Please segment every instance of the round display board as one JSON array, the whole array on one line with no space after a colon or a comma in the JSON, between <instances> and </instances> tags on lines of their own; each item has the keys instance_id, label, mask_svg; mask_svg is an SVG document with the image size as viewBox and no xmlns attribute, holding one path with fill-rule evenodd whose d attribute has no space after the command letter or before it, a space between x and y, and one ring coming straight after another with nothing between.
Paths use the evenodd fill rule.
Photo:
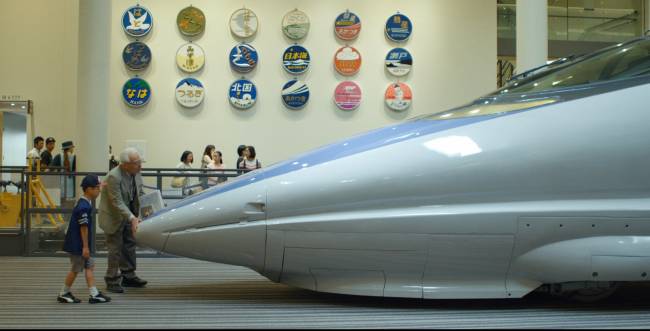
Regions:
<instances>
[{"instance_id":1,"label":"round display board","mask_svg":"<svg viewBox=\"0 0 650 331\"><path fill-rule=\"evenodd\" d=\"M204 88L200 81L196 79L192 78L185 78L178 83L176 87L176 99L183 107L193 108L199 105L203 101L204 95Z\"/></svg>"},{"instance_id":2,"label":"round display board","mask_svg":"<svg viewBox=\"0 0 650 331\"><path fill-rule=\"evenodd\" d=\"M385 93L385 101L388 107L393 110L400 111L407 109L410 105L412 101L412 92L410 88L406 83L399 82L397 83L393 83L388 86Z\"/></svg>"},{"instance_id":3,"label":"round display board","mask_svg":"<svg viewBox=\"0 0 650 331\"><path fill-rule=\"evenodd\" d=\"M295 9L287 13L284 17L282 23L282 28L284 33L288 38L296 40L305 37L309 31L310 25L309 17L303 12L297 9Z\"/></svg>"},{"instance_id":4,"label":"round display board","mask_svg":"<svg viewBox=\"0 0 650 331\"><path fill-rule=\"evenodd\" d=\"M346 81L339 83L335 90L334 96L334 100L338 108L346 111L355 109L360 105L361 101L362 93L360 87L355 82L349 81Z\"/></svg>"},{"instance_id":5,"label":"round display board","mask_svg":"<svg viewBox=\"0 0 650 331\"><path fill-rule=\"evenodd\" d=\"M142 42L137 41L127 44L123 51L122 56L124 64L131 70L135 71L144 69L150 64L152 55L150 50L148 46Z\"/></svg>"},{"instance_id":6,"label":"round display board","mask_svg":"<svg viewBox=\"0 0 650 331\"><path fill-rule=\"evenodd\" d=\"M310 55L307 49L299 45L292 45L285 50L283 54L283 65L284 69L290 73L295 74L300 74L305 72L308 68L310 64Z\"/></svg>"},{"instance_id":7,"label":"round display board","mask_svg":"<svg viewBox=\"0 0 650 331\"><path fill-rule=\"evenodd\" d=\"M251 9L242 8L237 10L231 15L230 20L230 29L232 33L236 36L240 38L247 38L253 36L257 31L259 22L257 16Z\"/></svg>"},{"instance_id":8,"label":"round display board","mask_svg":"<svg viewBox=\"0 0 650 331\"><path fill-rule=\"evenodd\" d=\"M205 55L203 49L199 45L192 43L188 43L183 45L178 49L176 57L176 62L179 68L184 71L188 73L193 73L198 71L204 66L205 62Z\"/></svg>"},{"instance_id":9,"label":"round display board","mask_svg":"<svg viewBox=\"0 0 650 331\"><path fill-rule=\"evenodd\" d=\"M284 103L288 108L295 109L299 109L305 106L309 99L310 92L308 86L304 82L294 79L288 82L283 86L282 95L282 99Z\"/></svg>"},{"instance_id":10,"label":"round display board","mask_svg":"<svg viewBox=\"0 0 650 331\"><path fill-rule=\"evenodd\" d=\"M250 81L245 79L241 79L236 81L231 84L229 94L229 99L232 106L239 109L247 109L251 107L255 104L257 97L257 91L255 85Z\"/></svg>"},{"instance_id":11,"label":"round display board","mask_svg":"<svg viewBox=\"0 0 650 331\"><path fill-rule=\"evenodd\" d=\"M397 13L393 15L387 20L385 28L385 32L387 37L391 40L397 42L402 42L407 40L410 36L412 32L412 24L409 18L402 14Z\"/></svg>"},{"instance_id":12,"label":"round display board","mask_svg":"<svg viewBox=\"0 0 650 331\"><path fill-rule=\"evenodd\" d=\"M258 53L255 48L251 45L246 43L241 43L235 46L234 46L230 53L229 60L231 67L236 71L242 73L247 73L253 70L256 66L259 60Z\"/></svg>"},{"instance_id":13,"label":"round display board","mask_svg":"<svg viewBox=\"0 0 650 331\"><path fill-rule=\"evenodd\" d=\"M413 61L410 53L406 49L400 48L394 48L388 52L385 61L385 65L387 69L392 75L397 76L403 76L409 73L411 69Z\"/></svg>"},{"instance_id":14,"label":"round display board","mask_svg":"<svg viewBox=\"0 0 650 331\"><path fill-rule=\"evenodd\" d=\"M361 56L357 49L353 47L349 46L343 46L336 52L334 60L334 64L336 71L343 75L349 76L355 74L359 71L362 61Z\"/></svg>"},{"instance_id":15,"label":"round display board","mask_svg":"<svg viewBox=\"0 0 650 331\"><path fill-rule=\"evenodd\" d=\"M343 40L351 40L356 38L360 32L361 28L361 22L358 16L352 12L346 11L338 16L335 21L335 32L338 37Z\"/></svg>"},{"instance_id":16,"label":"round display board","mask_svg":"<svg viewBox=\"0 0 650 331\"><path fill-rule=\"evenodd\" d=\"M183 9L178 13L177 18L177 25L180 31L183 35L190 36L195 36L201 34L205 29L206 19L204 13L197 7L190 6Z\"/></svg>"},{"instance_id":17,"label":"round display board","mask_svg":"<svg viewBox=\"0 0 650 331\"><path fill-rule=\"evenodd\" d=\"M124 30L129 36L136 37L140 37L144 36L150 32L153 26L153 18L150 12L145 8L141 6L137 5L129 8L125 11L122 17L122 26Z\"/></svg>"},{"instance_id":18,"label":"round display board","mask_svg":"<svg viewBox=\"0 0 650 331\"><path fill-rule=\"evenodd\" d=\"M136 77L130 79L123 85L122 94L124 100L129 106L134 107L140 107L145 105L150 101L151 91L150 86L145 80Z\"/></svg>"}]
</instances>

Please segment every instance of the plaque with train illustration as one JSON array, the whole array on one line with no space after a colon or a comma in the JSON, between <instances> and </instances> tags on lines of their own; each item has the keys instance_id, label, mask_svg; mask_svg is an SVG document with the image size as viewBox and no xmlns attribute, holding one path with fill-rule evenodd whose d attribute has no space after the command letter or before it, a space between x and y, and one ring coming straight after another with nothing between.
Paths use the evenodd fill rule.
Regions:
<instances>
[{"instance_id":1,"label":"plaque with train illustration","mask_svg":"<svg viewBox=\"0 0 650 331\"><path fill-rule=\"evenodd\" d=\"M309 30L310 26L310 21L308 16L304 12L297 9L294 9L286 14L283 19L282 24L282 28L283 32L287 37L291 39L296 40L304 38L307 34Z\"/></svg>"},{"instance_id":2,"label":"plaque with train illustration","mask_svg":"<svg viewBox=\"0 0 650 331\"><path fill-rule=\"evenodd\" d=\"M192 108L196 107L202 103L204 96L204 88L201 82L194 78L184 78L177 84L176 89L176 98L177 102L183 106L188 108Z\"/></svg>"},{"instance_id":3,"label":"plaque with train illustration","mask_svg":"<svg viewBox=\"0 0 650 331\"><path fill-rule=\"evenodd\" d=\"M229 100L232 106L238 109L248 109L252 107L255 103L257 98L257 91L256 87L253 82L245 79L241 79L232 83L230 87L229 96Z\"/></svg>"},{"instance_id":4,"label":"plaque with train illustration","mask_svg":"<svg viewBox=\"0 0 650 331\"><path fill-rule=\"evenodd\" d=\"M150 64L152 56L151 52L149 48L144 42L135 41L126 45L123 51L122 56L124 64L126 65L128 69L135 71L143 70Z\"/></svg>"},{"instance_id":5,"label":"plaque with train illustration","mask_svg":"<svg viewBox=\"0 0 650 331\"><path fill-rule=\"evenodd\" d=\"M237 37L242 38L248 38L252 36L257 32L259 23L257 16L252 10L246 8L242 8L235 11L231 16L229 22L231 33Z\"/></svg>"},{"instance_id":6,"label":"plaque with train illustration","mask_svg":"<svg viewBox=\"0 0 650 331\"><path fill-rule=\"evenodd\" d=\"M183 9L178 13L177 18L177 25L180 31L183 35L190 36L195 36L199 35L204 32L205 28L206 20L204 13L197 7L190 6Z\"/></svg>"},{"instance_id":7,"label":"plaque with train illustration","mask_svg":"<svg viewBox=\"0 0 650 331\"><path fill-rule=\"evenodd\" d=\"M298 45L292 45L285 50L283 54L283 66L286 71L292 74L301 74L305 72L309 68L310 62L310 54L306 48L302 46Z\"/></svg>"},{"instance_id":8,"label":"plaque with train illustration","mask_svg":"<svg viewBox=\"0 0 650 331\"><path fill-rule=\"evenodd\" d=\"M402 111L407 109L411 105L412 99L412 92L410 87L406 83L400 82L395 83L391 83L387 88L385 94L385 101L387 106L391 109L397 111Z\"/></svg>"},{"instance_id":9,"label":"plaque with train illustration","mask_svg":"<svg viewBox=\"0 0 650 331\"><path fill-rule=\"evenodd\" d=\"M193 73L198 71L204 67L205 61L205 55L203 49L198 45L194 43L188 43L183 45L178 49L176 57L176 62L179 68L183 71L189 73Z\"/></svg>"},{"instance_id":10,"label":"plaque with train illustration","mask_svg":"<svg viewBox=\"0 0 650 331\"><path fill-rule=\"evenodd\" d=\"M310 92L308 87L305 83L301 81L296 79L292 79L283 86L282 93L282 98L283 102L288 108L293 109L300 109L304 107L307 103L309 99Z\"/></svg>"},{"instance_id":11,"label":"plaque with train illustration","mask_svg":"<svg viewBox=\"0 0 650 331\"><path fill-rule=\"evenodd\" d=\"M387 21L385 27L385 33L388 38L389 39L396 42L403 42L407 40L410 36L413 30L412 23L408 17L398 12L390 17Z\"/></svg>"},{"instance_id":12,"label":"plaque with train illustration","mask_svg":"<svg viewBox=\"0 0 650 331\"><path fill-rule=\"evenodd\" d=\"M151 89L149 84L144 80L140 78L136 77L128 80L123 86L122 93L123 99L129 106L134 107L141 107L145 105L149 102L151 95Z\"/></svg>"},{"instance_id":13,"label":"plaque with train illustration","mask_svg":"<svg viewBox=\"0 0 650 331\"><path fill-rule=\"evenodd\" d=\"M359 35L361 28L361 22L358 16L347 9L344 13L342 13L336 18L334 26L337 37L343 40L351 40L355 39Z\"/></svg>"},{"instance_id":14,"label":"plaque with train illustration","mask_svg":"<svg viewBox=\"0 0 650 331\"><path fill-rule=\"evenodd\" d=\"M410 71L413 63L413 60L411 55L406 49L402 48L394 48L388 52L385 61L385 66L389 73L393 75L398 77L407 75Z\"/></svg>"},{"instance_id":15,"label":"plaque with train illustration","mask_svg":"<svg viewBox=\"0 0 650 331\"><path fill-rule=\"evenodd\" d=\"M230 52L229 59L230 65L233 70L240 73L247 73L253 70L256 66L259 60L258 53L256 49L251 45L247 43L240 43L232 48Z\"/></svg>"},{"instance_id":16,"label":"plaque with train illustration","mask_svg":"<svg viewBox=\"0 0 650 331\"><path fill-rule=\"evenodd\" d=\"M335 103L339 109L348 111L356 109L360 105L361 101L362 93L361 89L358 84L352 81L345 81L338 84L335 90L334 97Z\"/></svg>"},{"instance_id":17,"label":"plaque with train illustration","mask_svg":"<svg viewBox=\"0 0 650 331\"><path fill-rule=\"evenodd\" d=\"M125 11L122 17L121 23L124 30L127 35L134 37L142 37L148 34L151 30L153 26L153 18L149 10L139 5L137 5L129 8Z\"/></svg>"}]
</instances>

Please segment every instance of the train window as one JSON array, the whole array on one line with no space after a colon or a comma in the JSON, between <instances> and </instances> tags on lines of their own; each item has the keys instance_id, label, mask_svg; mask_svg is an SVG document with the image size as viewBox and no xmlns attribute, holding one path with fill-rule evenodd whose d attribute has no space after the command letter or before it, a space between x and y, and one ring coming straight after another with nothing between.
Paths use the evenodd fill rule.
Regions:
<instances>
[{"instance_id":1,"label":"train window","mask_svg":"<svg viewBox=\"0 0 650 331\"><path fill-rule=\"evenodd\" d=\"M610 48L577 59L539 73L508 85L494 93L494 95L520 93L535 92L563 88L598 82L632 77L646 74L650 74L650 39L645 38L626 43L622 43Z\"/></svg>"}]
</instances>

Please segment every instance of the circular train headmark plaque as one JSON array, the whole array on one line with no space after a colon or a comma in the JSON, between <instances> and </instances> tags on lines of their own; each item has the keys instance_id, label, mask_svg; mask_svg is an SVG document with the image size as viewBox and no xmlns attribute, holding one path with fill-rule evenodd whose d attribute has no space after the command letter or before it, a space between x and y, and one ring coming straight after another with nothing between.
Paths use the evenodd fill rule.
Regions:
<instances>
[{"instance_id":1,"label":"circular train headmark plaque","mask_svg":"<svg viewBox=\"0 0 650 331\"><path fill-rule=\"evenodd\" d=\"M413 62L412 56L406 49L402 48L394 48L388 52L385 60L385 64L386 68L392 75L397 76L403 76L409 73L411 69Z\"/></svg>"},{"instance_id":2,"label":"circular train headmark plaque","mask_svg":"<svg viewBox=\"0 0 650 331\"><path fill-rule=\"evenodd\" d=\"M200 34L205 30L206 19L204 13L197 7L190 6L183 9L178 13L177 18L177 25L180 31L183 35L190 36L195 36Z\"/></svg>"},{"instance_id":3,"label":"circular train headmark plaque","mask_svg":"<svg viewBox=\"0 0 650 331\"><path fill-rule=\"evenodd\" d=\"M123 51L122 56L124 64L131 70L137 71L145 69L150 63L152 55L150 50L148 46L142 42L135 41L126 45Z\"/></svg>"},{"instance_id":4,"label":"circular train headmark plaque","mask_svg":"<svg viewBox=\"0 0 650 331\"><path fill-rule=\"evenodd\" d=\"M282 24L282 28L284 33L288 38L296 40L302 38L306 36L309 30L310 24L309 17L303 12L297 9L294 9L286 14L283 19Z\"/></svg>"},{"instance_id":5,"label":"circular train headmark plaque","mask_svg":"<svg viewBox=\"0 0 650 331\"><path fill-rule=\"evenodd\" d=\"M288 82L283 86L282 95L282 99L284 103L288 108L295 109L300 109L305 106L309 99L310 92L308 86L304 82L294 79Z\"/></svg>"},{"instance_id":6,"label":"circular train headmark plaque","mask_svg":"<svg viewBox=\"0 0 650 331\"><path fill-rule=\"evenodd\" d=\"M335 21L334 27L335 29L335 33L340 39L345 40L352 40L356 38L359 34L361 29L361 22L358 16L350 11L346 11L338 16Z\"/></svg>"},{"instance_id":7,"label":"circular train headmark plaque","mask_svg":"<svg viewBox=\"0 0 650 331\"><path fill-rule=\"evenodd\" d=\"M255 104L257 97L257 91L256 87L253 82L245 79L241 79L232 83L230 87L229 96L229 100L232 106L238 109L247 109L251 107Z\"/></svg>"},{"instance_id":8,"label":"circular train headmark plaque","mask_svg":"<svg viewBox=\"0 0 650 331\"><path fill-rule=\"evenodd\" d=\"M356 74L360 69L362 60L361 55L357 49L351 46L343 46L336 52L334 60L334 64L336 71L343 75L348 76Z\"/></svg>"},{"instance_id":9,"label":"circular train headmark plaque","mask_svg":"<svg viewBox=\"0 0 650 331\"><path fill-rule=\"evenodd\" d=\"M188 108L192 108L196 107L202 103L204 96L204 88L201 82L194 78L184 78L177 84L175 92L176 92L176 100L183 106Z\"/></svg>"},{"instance_id":10,"label":"circular train headmark plaque","mask_svg":"<svg viewBox=\"0 0 650 331\"><path fill-rule=\"evenodd\" d=\"M205 62L205 55L203 49L198 45L194 43L188 43L183 45L178 49L176 57L176 62L179 68L185 72L189 73L193 73L198 71L204 66Z\"/></svg>"},{"instance_id":11,"label":"circular train headmark plaque","mask_svg":"<svg viewBox=\"0 0 650 331\"><path fill-rule=\"evenodd\" d=\"M246 8L242 8L237 10L231 15L229 23L231 33L240 38L247 38L253 36L257 32L259 23L256 14L251 10Z\"/></svg>"},{"instance_id":12,"label":"circular train headmark plaque","mask_svg":"<svg viewBox=\"0 0 650 331\"><path fill-rule=\"evenodd\" d=\"M150 12L144 7L137 5L129 8L123 14L121 23L124 30L129 36L136 37L141 37L147 35L151 30L153 26L153 18Z\"/></svg>"},{"instance_id":13,"label":"circular train headmark plaque","mask_svg":"<svg viewBox=\"0 0 650 331\"><path fill-rule=\"evenodd\" d=\"M411 105L412 99L412 92L410 88L407 84L402 82L393 83L388 86L385 93L385 101L387 105L390 109L398 111L402 111L406 109Z\"/></svg>"},{"instance_id":14,"label":"circular train headmark plaque","mask_svg":"<svg viewBox=\"0 0 650 331\"><path fill-rule=\"evenodd\" d=\"M334 97L335 103L339 109L347 111L356 109L360 105L361 101L362 93L359 85L352 81L346 81L339 83L335 90Z\"/></svg>"},{"instance_id":15,"label":"circular train headmark plaque","mask_svg":"<svg viewBox=\"0 0 650 331\"><path fill-rule=\"evenodd\" d=\"M124 100L129 106L134 107L140 107L145 105L149 102L151 94L151 89L149 84L144 80L140 78L136 77L130 79L123 85L122 94Z\"/></svg>"},{"instance_id":16,"label":"circular train headmark plaque","mask_svg":"<svg viewBox=\"0 0 650 331\"><path fill-rule=\"evenodd\" d=\"M283 54L283 66L286 71L292 74L300 74L305 72L309 67L311 59L310 54L307 49L302 46L298 45L292 45L285 50Z\"/></svg>"},{"instance_id":17,"label":"circular train headmark plaque","mask_svg":"<svg viewBox=\"0 0 650 331\"><path fill-rule=\"evenodd\" d=\"M393 15L387 20L385 28L385 32L387 37L391 40L397 42L402 42L407 40L410 36L412 32L413 28L412 24L409 18L402 14L398 13Z\"/></svg>"},{"instance_id":18,"label":"circular train headmark plaque","mask_svg":"<svg viewBox=\"0 0 650 331\"><path fill-rule=\"evenodd\" d=\"M253 70L256 66L259 60L258 53L256 49L252 45L245 43L240 43L232 48L229 57L229 61L232 69L238 72L243 73L247 73Z\"/></svg>"}]
</instances>

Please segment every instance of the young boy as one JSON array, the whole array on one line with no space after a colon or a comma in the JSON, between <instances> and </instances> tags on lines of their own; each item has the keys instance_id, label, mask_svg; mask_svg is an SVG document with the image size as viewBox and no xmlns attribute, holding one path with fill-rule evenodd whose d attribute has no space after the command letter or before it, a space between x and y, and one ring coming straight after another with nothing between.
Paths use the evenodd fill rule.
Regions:
<instances>
[{"instance_id":1,"label":"young boy","mask_svg":"<svg viewBox=\"0 0 650 331\"><path fill-rule=\"evenodd\" d=\"M93 241L93 237L92 215L93 209L91 202L99 196L101 188L101 184L98 177L93 175L89 175L83 178L81 185L83 191L83 195L77 203L73 211L65 238L63 250L69 253L72 266L67 276L63 287L57 299L60 303L79 303L82 301L74 297L70 290L75 279L78 273L85 270L85 277L90 293L89 304L110 302L111 299L103 294L95 288L94 273L94 261L90 254L90 246Z\"/></svg>"}]
</instances>

